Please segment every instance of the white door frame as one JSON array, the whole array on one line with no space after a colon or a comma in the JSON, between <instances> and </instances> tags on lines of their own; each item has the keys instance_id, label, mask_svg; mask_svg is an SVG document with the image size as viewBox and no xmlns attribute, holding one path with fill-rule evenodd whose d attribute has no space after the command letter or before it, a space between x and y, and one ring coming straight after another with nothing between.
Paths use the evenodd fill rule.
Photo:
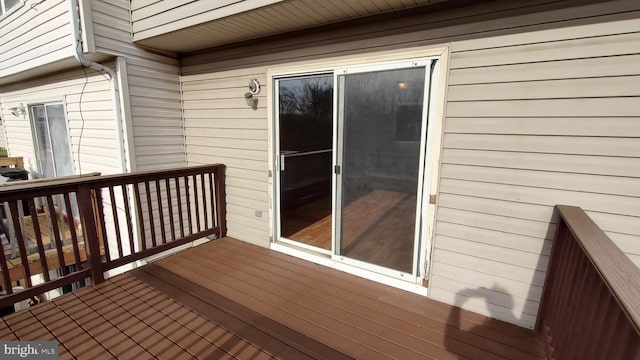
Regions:
<instances>
[{"instance_id":1,"label":"white door frame","mask_svg":"<svg viewBox=\"0 0 640 360\"><path fill-rule=\"evenodd\" d=\"M358 276L416 293L427 295L427 288L422 286L422 280L429 280L434 231L436 206L428 200L437 193L439 182L439 168L443 134L446 81L449 58L449 48L445 45L440 46L426 46L400 50L386 50L373 53L339 56L325 59L296 61L266 68L267 87L267 104L269 156L270 207L270 245L271 249L292 255L319 264L340 269ZM328 255L300 247L299 243L291 244L279 240L278 209L276 204L279 198L276 171L276 133L278 125L276 112L278 100L274 79L289 76L299 76L332 72L334 69L377 62L383 62L416 58L429 58L438 59L432 72L429 108L429 120L427 129L429 136L425 157L425 173L431 177L423 179L423 199L421 213L423 224L421 230L422 242L419 250L418 275L414 283L408 279L400 280L334 260Z\"/></svg>"}]
</instances>

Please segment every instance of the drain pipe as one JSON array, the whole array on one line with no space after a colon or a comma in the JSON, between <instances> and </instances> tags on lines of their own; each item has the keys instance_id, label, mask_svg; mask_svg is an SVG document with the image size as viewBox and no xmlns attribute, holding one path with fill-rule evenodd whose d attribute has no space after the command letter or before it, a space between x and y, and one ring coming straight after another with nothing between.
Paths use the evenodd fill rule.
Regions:
<instances>
[{"instance_id":1,"label":"drain pipe","mask_svg":"<svg viewBox=\"0 0 640 360\"><path fill-rule=\"evenodd\" d=\"M124 173L127 172L126 164L125 160L121 108L118 83L116 73L111 68L87 59L83 55L82 42L80 34L80 20L78 0L69 0L72 28L72 48L74 56L83 66L88 67L108 76L111 87L113 102L113 115L116 134L116 139L118 143L118 163L120 168L120 172Z\"/></svg>"}]
</instances>

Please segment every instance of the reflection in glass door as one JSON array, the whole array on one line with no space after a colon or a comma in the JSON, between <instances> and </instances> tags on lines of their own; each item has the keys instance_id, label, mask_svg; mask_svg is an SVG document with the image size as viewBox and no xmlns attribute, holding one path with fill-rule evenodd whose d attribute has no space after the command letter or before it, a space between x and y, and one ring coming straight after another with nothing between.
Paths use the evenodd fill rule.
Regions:
<instances>
[{"instance_id":1,"label":"reflection in glass door","mask_svg":"<svg viewBox=\"0 0 640 360\"><path fill-rule=\"evenodd\" d=\"M315 75L280 79L276 81L277 100L277 142L279 191L279 237L327 251L331 249L332 197L331 181L333 150L333 75Z\"/></svg>"},{"instance_id":2,"label":"reflection in glass door","mask_svg":"<svg viewBox=\"0 0 640 360\"><path fill-rule=\"evenodd\" d=\"M336 245L335 254L342 258L351 259L404 273L415 274L417 251L420 227L419 209L424 158L424 141L426 137L425 86L428 65L416 66L410 64L408 68L361 71L341 71L337 77L338 99L337 107L338 135L337 161L340 171L337 178L336 219Z\"/></svg>"}]
</instances>

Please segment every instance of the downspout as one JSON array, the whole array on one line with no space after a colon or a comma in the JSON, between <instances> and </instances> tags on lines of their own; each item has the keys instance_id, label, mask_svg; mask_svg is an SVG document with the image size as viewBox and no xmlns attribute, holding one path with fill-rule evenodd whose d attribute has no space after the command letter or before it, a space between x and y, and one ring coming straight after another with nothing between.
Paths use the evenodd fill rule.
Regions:
<instances>
[{"instance_id":1,"label":"downspout","mask_svg":"<svg viewBox=\"0 0 640 360\"><path fill-rule=\"evenodd\" d=\"M83 55L82 41L80 34L80 20L78 0L69 0L72 28L72 48L74 56L83 66L88 67L108 76L108 79L111 85L111 89L113 102L113 116L116 134L116 138L118 145L118 163L120 168L120 172L127 173L124 150L121 104L120 102L118 82L116 73L111 68L87 59Z\"/></svg>"}]
</instances>

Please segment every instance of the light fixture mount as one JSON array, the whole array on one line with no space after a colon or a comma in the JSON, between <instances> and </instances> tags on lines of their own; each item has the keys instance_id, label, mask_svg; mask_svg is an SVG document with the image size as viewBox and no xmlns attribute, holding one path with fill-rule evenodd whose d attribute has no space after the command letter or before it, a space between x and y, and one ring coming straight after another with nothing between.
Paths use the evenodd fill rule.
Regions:
<instances>
[{"instance_id":1,"label":"light fixture mount","mask_svg":"<svg viewBox=\"0 0 640 360\"><path fill-rule=\"evenodd\" d=\"M252 95L258 95L260 92L260 87L261 87L257 79L252 79L249 81L248 88L249 86L249 91L251 94Z\"/></svg>"}]
</instances>

